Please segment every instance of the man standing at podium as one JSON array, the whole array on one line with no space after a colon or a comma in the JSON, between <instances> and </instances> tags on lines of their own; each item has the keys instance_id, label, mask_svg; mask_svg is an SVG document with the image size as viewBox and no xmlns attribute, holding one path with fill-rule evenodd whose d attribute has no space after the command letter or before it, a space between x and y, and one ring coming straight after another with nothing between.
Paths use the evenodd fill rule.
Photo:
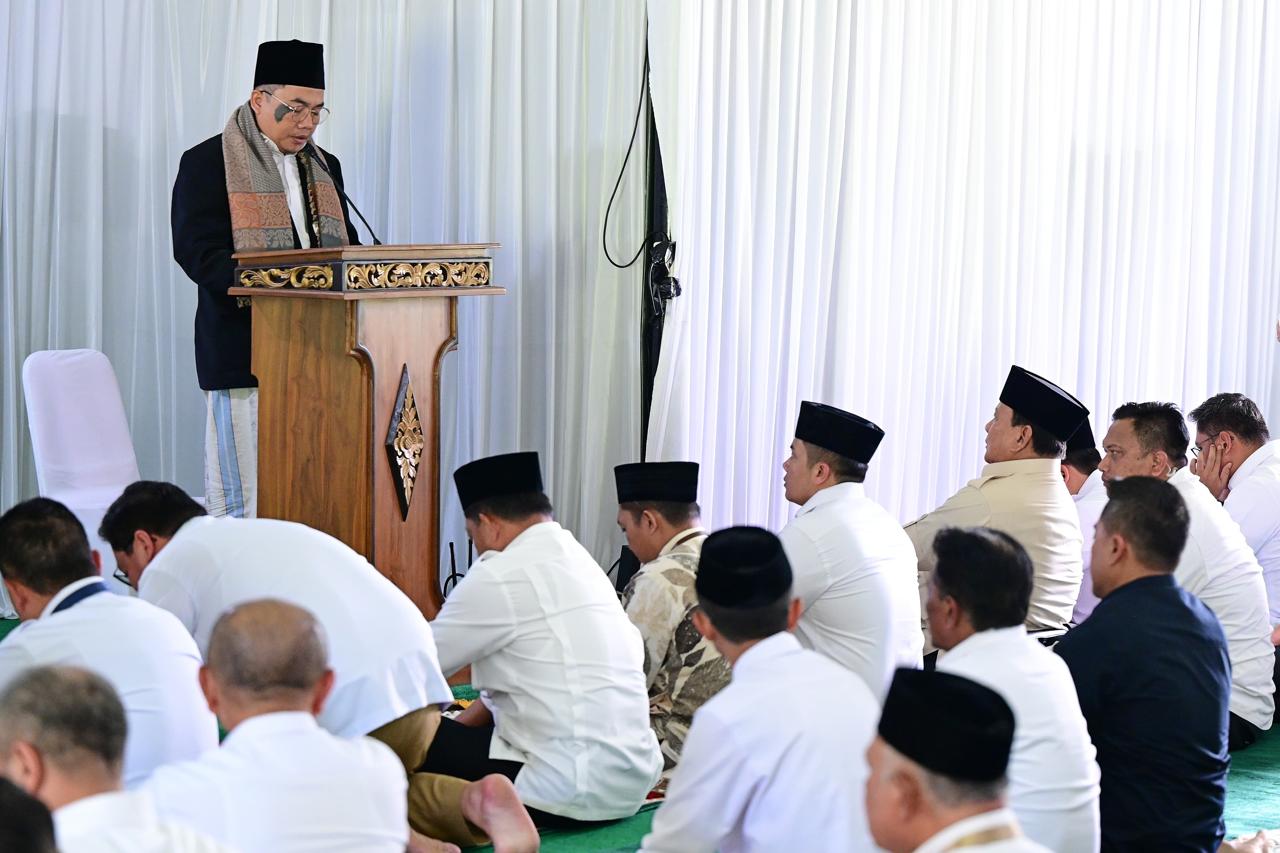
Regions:
<instances>
[{"instance_id":1,"label":"man standing at podium","mask_svg":"<svg viewBox=\"0 0 1280 853\"><path fill-rule=\"evenodd\" d=\"M182 156L172 195L171 224L175 260L199 287L195 326L196 365L200 387L206 392L205 485L206 506L211 515L256 516L257 466L257 382L250 370L251 314L249 306L227 293L235 283L235 252L298 249L359 243L335 184L343 184L339 159L309 144L312 134L327 117L322 45L294 40L267 42L259 46L253 88L249 100L235 109L222 133L188 150ZM312 159L321 159L328 172Z\"/></svg>"}]
</instances>

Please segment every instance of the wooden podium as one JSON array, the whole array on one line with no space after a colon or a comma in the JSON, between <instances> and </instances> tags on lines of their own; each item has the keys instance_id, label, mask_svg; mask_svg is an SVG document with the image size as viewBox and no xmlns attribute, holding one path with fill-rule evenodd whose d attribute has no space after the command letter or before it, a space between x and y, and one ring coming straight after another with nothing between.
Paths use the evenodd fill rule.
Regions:
<instances>
[{"instance_id":1,"label":"wooden podium","mask_svg":"<svg viewBox=\"0 0 1280 853\"><path fill-rule=\"evenodd\" d=\"M430 619L441 605L438 565L440 529L440 370L443 357L457 346L457 298L506 293L490 283L492 244L357 246L236 254L238 286L229 293L250 303L253 314L252 368L259 384L258 445L258 515L301 522L331 534L365 556L413 600Z\"/></svg>"}]
</instances>

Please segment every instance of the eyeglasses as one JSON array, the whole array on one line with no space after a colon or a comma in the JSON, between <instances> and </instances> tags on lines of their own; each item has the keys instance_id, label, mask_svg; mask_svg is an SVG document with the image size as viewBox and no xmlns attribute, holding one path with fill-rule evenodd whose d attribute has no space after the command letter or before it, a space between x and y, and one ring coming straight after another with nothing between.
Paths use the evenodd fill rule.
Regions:
<instances>
[{"instance_id":1,"label":"eyeglasses","mask_svg":"<svg viewBox=\"0 0 1280 853\"><path fill-rule=\"evenodd\" d=\"M1198 458L1207 448L1203 446L1201 442L1195 442L1190 451L1190 455L1194 458ZM1214 433L1214 434L1207 436L1203 444L1207 445L1217 438L1220 433Z\"/></svg>"},{"instance_id":2,"label":"eyeglasses","mask_svg":"<svg viewBox=\"0 0 1280 853\"><path fill-rule=\"evenodd\" d=\"M287 109L294 123L300 123L305 115L309 115L317 126L323 123L329 117L330 112L326 106L314 109L307 106L290 104L280 99L272 93L265 90L257 90L276 101Z\"/></svg>"},{"instance_id":3,"label":"eyeglasses","mask_svg":"<svg viewBox=\"0 0 1280 853\"><path fill-rule=\"evenodd\" d=\"M127 574L121 568L116 568L113 573L113 578L125 586L130 589L135 589Z\"/></svg>"}]
</instances>

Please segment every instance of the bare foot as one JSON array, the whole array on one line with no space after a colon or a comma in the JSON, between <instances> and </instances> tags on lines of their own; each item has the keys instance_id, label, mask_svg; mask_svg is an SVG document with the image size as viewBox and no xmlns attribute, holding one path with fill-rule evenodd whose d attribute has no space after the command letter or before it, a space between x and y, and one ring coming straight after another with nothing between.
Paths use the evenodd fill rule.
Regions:
<instances>
[{"instance_id":1,"label":"bare foot","mask_svg":"<svg viewBox=\"0 0 1280 853\"><path fill-rule=\"evenodd\" d=\"M496 853L536 853L540 846L540 837L529 814L521 802L512 782L504 776L492 774L469 784L463 794L461 805L464 817L487 833Z\"/></svg>"},{"instance_id":2,"label":"bare foot","mask_svg":"<svg viewBox=\"0 0 1280 853\"><path fill-rule=\"evenodd\" d=\"M460 853L460 848L452 844L436 840L410 829L410 838L407 853Z\"/></svg>"}]
</instances>

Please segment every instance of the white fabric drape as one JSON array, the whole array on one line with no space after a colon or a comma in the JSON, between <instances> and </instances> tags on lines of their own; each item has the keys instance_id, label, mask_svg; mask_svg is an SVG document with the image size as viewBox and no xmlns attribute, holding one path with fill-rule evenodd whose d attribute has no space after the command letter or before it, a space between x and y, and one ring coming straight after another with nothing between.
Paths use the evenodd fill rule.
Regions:
<instances>
[{"instance_id":1,"label":"white fabric drape","mask_svg":"<svg viewBox=\"0 0 1280 853\"><path fill-rule=\"evenodd\" d=\"M94 347L107 352L119 377L143 477L171 479L200 493L204 407L193 370L192 329L196 289L171 259L168 200L181 151L220 131L232 109L249 95L257 45L263 40L297 38L325 43L330 119L317 139L342 159L348 190L386 242L498 241L494 279L511 290L505 297L463 300L459 323L460 352L445 367L443 464L446 538L466 547L449 474L476 455L519 449L539 450L560 517L603 560L616 550L610 467L639 456L638 272L616 272L602 261L600 238L603 211L627 143L640 80L645 35L643 2L472 0L237 0L16 0L0 9L0 117L0 509L36 492L18 371L26 353L43 348ZM643 169L633 165L611 216L611 246L636 247L643 234Z\"/></svg>"},{"instance_id":2,"label":"white fabric drape","mask_svg":"<svg viewBox=\"0 0 1280 853\"><path fill-rule=\"evenodd\" d=\"M1099 438L1114 407L1125 400L1164 399L1189 407L1224 389L1249 393L1280 428L1274 324L1280 302L1280 8L1263 2L1064 0L935 3L927 0L763 0L759 2L649 0L654 110L663 154L684 295L671 303L650 422L648 459L694 459L703 463L702 500L712 526L741 521L779 527L787 517L780 471L801 399L821 400L865 414L888 431L868 481L869 492L905 521L937 504L980 470L984 426L1013 361L1058 381L1090 405Z\"/></svg>"}]
</instances>

